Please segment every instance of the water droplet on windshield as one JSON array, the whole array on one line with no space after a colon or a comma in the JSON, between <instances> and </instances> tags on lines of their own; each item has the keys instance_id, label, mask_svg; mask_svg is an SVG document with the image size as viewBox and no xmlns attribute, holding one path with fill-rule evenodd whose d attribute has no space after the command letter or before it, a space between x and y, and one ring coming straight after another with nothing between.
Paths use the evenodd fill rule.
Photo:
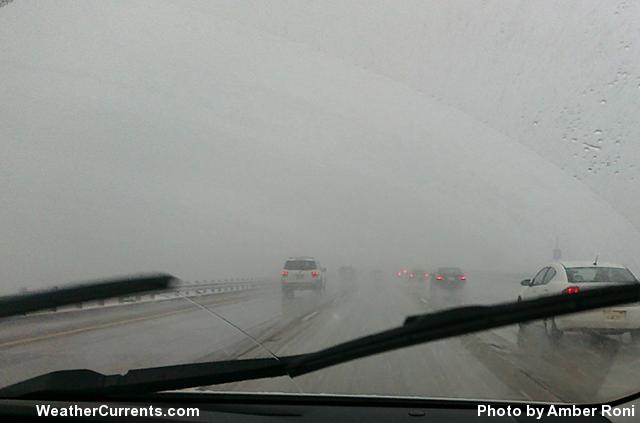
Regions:
<instances>
[{"instance_id":1,"label":"water droplet on windshield","mask_svg":"<svg viewBox=\"0 0 640 423\"><path fill-rule=\"evenodd\" d=\"M538 125L538 121L533 121L533 126L537 126Z\"/></svg>"},{"instance_id":2,"label":"water droplet on windshield","mask_svg":"<svg viewBox=\"0 0 640 423\"><path fill-rule=\"evenodd\" d=\"M594 129L594 134L598 135L602 134L602 130L600 129L596 129L595 131Z\"/></svg>"},{"instance_id":3,"label":"water droplet on windshield","mask_svg":"<svg viewBox=\"0 0 640 423\"><path fill-rule=\"evenodd\" d=\"M607 103L606 99L601 99L600 102L600 104L604 104L603 105Z\"/></svg>"}]
</instances>

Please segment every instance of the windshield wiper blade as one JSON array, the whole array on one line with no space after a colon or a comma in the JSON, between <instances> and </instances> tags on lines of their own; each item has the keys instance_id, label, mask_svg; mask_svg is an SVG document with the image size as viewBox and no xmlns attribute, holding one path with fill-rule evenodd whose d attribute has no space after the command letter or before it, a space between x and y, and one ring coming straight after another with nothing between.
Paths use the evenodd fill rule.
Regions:
<instances>
[{"instance_id":1,"label":"windshield wiper blade","mask_svg":"<svg viewBox=\"0 0 640 423\"><path fill-rule=\"evenodd\" d=\"M135 394L180 389L199 386L286 375L286 367L299 356L291 356L284 359L265 358L198 363L132 370L123 375L106 375L87 369L58 371L43 375L0 389L0 398L61 397L70 395L84 397Z\"/></svg>"},{"instance_id":2,"label":"windshield wiper blade","mask_svg":"<svg viewBox=\"0 0 640 423\"><path fill-rule=\"evenodd\" d=\"M222 361L132 370L123 375L105 375L87 370L58 371L31 379L0 389L0 398L44 397L130 395L241 381L267 377L286 376L294 377L355 359L405 347L513 324L606 307L636 302L640 301L640 283L587 290L571 295L564 294L529 300L486 306L465 306L437 312L408 317L402 326L359 338L311 353L273 358Z\"/></svg>"},{"instance_id":3,"label":"windshield wiper blade","mask_svg":"<svg viewBox=\"0 0 640 423\"><path fill-rule=\"evenodd\" d=\"M174 276L162 273L144 275L82 283L56 289L52 289L19 295L0 297L0 318L23 314L88 301L99 300L114 297L168 289L173 281L177 280Z\"/></svg>"}]
</instances>

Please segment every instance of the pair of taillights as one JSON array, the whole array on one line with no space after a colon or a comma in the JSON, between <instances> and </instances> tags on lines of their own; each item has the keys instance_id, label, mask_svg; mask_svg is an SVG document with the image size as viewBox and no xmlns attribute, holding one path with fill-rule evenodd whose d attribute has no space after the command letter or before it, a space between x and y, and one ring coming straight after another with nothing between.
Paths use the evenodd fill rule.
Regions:
<instances>
[{"instance_id":1,"label":"pair of taillights","mask_svg":"<svg viewBox=\"0 0 640 423\"><path fill-rule=\"evenodd\" d=\"M466 275L460 275L459 277L458 275L458 279L462 281L466 281L467 280ZM436 278L436 280L440 280L438 281L444 280L444 276L442 275L437 275Z\"/></svg>"},{"instance_id":2,"label":"pair of taillights","mask_svg":"<svg viewBox=\"0 0 640 423\"><path fill-rule=\"evenodd\" d=\"M580 288L577 286L570 286L566 288L561 292L571 295L573 294L577 294L580 292Z\"/></svg>"},{"instance_id":3,"label":"pair of taillights","mask_svg":"<svg viewBox=\"0 0 640 423\"><path fill-rule=\"evenodd\" d=\"M320 272L318 271L312 271L311 274L312 278L318 278L320 274ZM282 272L281 270L281 276L284 277L288 277L289 273L287 270L283 270Z\"/></svg>"}]
</instances>

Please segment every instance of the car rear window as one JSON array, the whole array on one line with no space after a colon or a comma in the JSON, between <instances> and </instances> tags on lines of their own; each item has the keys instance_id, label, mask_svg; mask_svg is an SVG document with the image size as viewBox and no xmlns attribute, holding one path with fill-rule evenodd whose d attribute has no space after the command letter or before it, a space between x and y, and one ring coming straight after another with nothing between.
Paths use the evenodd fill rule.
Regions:
<instances>
[{"instance_id":1,"label":"car rear window","mask_svg":"<svg viewBox=\"0 0 640 423\"><path fill-rule=\"evenodd\" d=\"M574 267L566 269L568 281L571 283L592 282L605 282L616 283L635 282L636 280L632 273L628 270L623 268L599 267Z\"/></svg>"},{"instance_id":2,"label":"car rear window","mask_svg":"<svg viewBox=\"0 0 640 423\"><path fill-rule=\"evenodd\" d=\"M288 260L285 264L284 269L289 270L315 270L317 267L315 261L309 260Z\"/></svg>"}]
</instances>

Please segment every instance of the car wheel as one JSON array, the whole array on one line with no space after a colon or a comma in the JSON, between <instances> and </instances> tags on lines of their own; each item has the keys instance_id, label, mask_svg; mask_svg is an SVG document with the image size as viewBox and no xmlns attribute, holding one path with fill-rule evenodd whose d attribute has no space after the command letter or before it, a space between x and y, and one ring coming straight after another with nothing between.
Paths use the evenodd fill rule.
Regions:
<instances>
[{"instance_id":1,"label":"car wheel","mask_svg":"<svg viewBox=\"0 0 640 423\"><path fill-rule=\"evenodd\" d=\"M545 320L545 330L547 335L552 341L556 342L562 337L563 333L562 331L557 328L555 321L555 319L551 318Z\"/></svg>"}]
</instances>

